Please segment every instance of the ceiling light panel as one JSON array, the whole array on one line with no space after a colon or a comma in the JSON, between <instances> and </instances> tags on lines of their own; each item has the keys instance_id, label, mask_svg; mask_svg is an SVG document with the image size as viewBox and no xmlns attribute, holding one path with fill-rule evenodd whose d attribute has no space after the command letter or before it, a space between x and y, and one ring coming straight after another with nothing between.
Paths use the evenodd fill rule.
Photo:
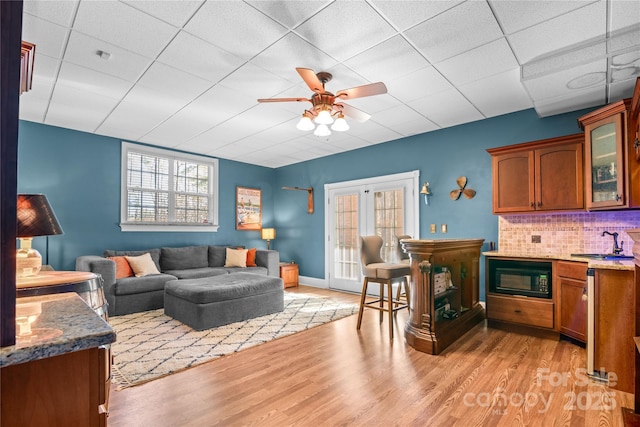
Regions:
<instances>
[{"instance_id":1,"label":"ceiling light panel","mask_svg":"<svg viewBox=\"0 0 640 427\"><path fill-rule=\"evenodd\" d=\"M186 31L197 36L246 60L251 58L266 48L285 34L287 29L244 2L234 1L210 1L205 3L196 15L183 27Z\"/></svg>"},{"instance_id":2,"label":"ceiling light panel","mask_svg":"<svg viewBox=\"0 0 640 427\"><path fill-rule=\"evenodd\" d=\"M165 46L168 41L175 36L178 30L174 27L160 20L120 2L114 1L89 1L80 3L74 25L74 29L89 35L127 49L150 58L155 58Z\"/></svg>"},{"instance_id":3,"label":"ceiling light panel","mask_svg":"<svg viewBox=\"0 0 640 427\"><path fill-rule=\"evenodd\" d=\"M503 34L486 2L471 1L459 5L405 32L408 38L426 57L432 64L436 63L500 38Z\"/></svg>"},{"instance_id":4,"label":"ceiling light panel","mask_svg":"<svg viewBox=\"0 0 640 427\"><path fill-rule=\"evenodd\" d=\"M327 54L341 61L345 60L366 49L379 43L395 34L394 29L385 21L366 2L345 1L341 2L334 2L297 28L296 32L312 44ZM330 23L332 29L327 32L327 23Z\"/></svg>"}]
</instances>

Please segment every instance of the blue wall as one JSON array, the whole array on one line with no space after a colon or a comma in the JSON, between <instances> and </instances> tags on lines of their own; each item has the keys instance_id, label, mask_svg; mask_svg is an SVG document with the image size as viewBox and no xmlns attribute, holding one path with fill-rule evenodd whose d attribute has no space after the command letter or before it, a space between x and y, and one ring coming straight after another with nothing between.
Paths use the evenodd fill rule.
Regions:
<instances>
[{"instance_id":1,"label":"blue wall","mask_svg":"<svg viewBox=\"0 0 640 427\"><path fill-rule=\"evenodd\" d=\"M144 249L163 246L178 246L194 244L235 244L262 248L266 247L265 242L260 240L259 231L236 231L234 209L236 185L261 188L264 202L263 221L266 225L273 221L273 169L224 160L219 160L219 231L214 233L138 232L121 232L119 225L120 219L120 178L121 140L72 130L22 121L19 130L18 161L18 193L45 193L64 231L63 235L49 237L49 263L57 270L75 270L75 257L85 254L102 254L105 249ZM45 258L46 237L35 237L33 244Z\"/></svg>"},{"instance_id":2,"label":"blue wall","mask_svg":"<svg viewBox=\"0 0 640 427\"><path fill-rule=\"evenodd\" d=\"M18 189L22 193L37 192L47 195L65 231L64 235L49 237L49 262L56 269L73 269L76 256L83 254L101 254L105 248L134 249L192 244L221 244L228 243L264 248L257 231L236 231L234 224L234 201L236 185L262 188L264 201L263 226L277 228L277 238L271 243L285 261L293 259L299 263L301 276L324 279L325 263L324 215L325 209L324 184L416 170L420 170L420 182L429 181L431 186L430 206L420 205L420 238L484 238L486 242L498 240L498 220L491 212L491 159L485 149L581 132L575 120L587 110L540 119L532 109L393 141L276 169L271 169L220 159L220 230L216 233L122 233L119 227L120 187L120 140L86 133L27 122L20 123ZM468 177L468 186L478 192L474 199L450 200L449 192L457 187L456 178L462 175ZM281 190L282 186L313 187L315 192L315 214L306 214L307 193ZM448 234L429 234L430 223L448 224ZM44 254L45 237L34 238L34 246Z\"/></svg>"}]
</instances>

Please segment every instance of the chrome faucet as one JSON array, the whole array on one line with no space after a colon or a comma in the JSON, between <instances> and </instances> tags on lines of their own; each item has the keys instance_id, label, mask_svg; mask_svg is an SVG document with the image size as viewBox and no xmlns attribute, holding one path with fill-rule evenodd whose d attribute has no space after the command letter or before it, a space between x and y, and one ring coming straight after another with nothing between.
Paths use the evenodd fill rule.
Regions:
<instances>
[{"instance_id":1,"label":"chrome faucet","mask_svg":"<svg viewBox=\"0 0 640 427\"><path fill-rule=\"evenodd\" d=\"M623 248L624 242L621 242L620 246L618 246L618 239L617 241L619 234L616 232L612 233L608 231L604 231L601 236L605 236L605 234L611 235L613 238L613 248L612 253L616 255L620 255L623 251Z\"/></svg>"}]
</instances>

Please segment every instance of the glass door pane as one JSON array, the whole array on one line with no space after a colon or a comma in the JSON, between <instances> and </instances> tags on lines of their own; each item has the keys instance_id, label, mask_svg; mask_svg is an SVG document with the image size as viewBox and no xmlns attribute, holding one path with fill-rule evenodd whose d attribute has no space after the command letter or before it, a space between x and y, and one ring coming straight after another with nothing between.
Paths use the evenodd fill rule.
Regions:
<instances>
[{"instance_id":1,"label":"glass door pane","mask_svg":"<svg viewBox=\"0 0 640 427\"><path fill-rule=\"evenodd\" d=\"M381 252L382 258L387 262L396 262L396 252L396 236L404 234L404 193L403 188L394 189L374 192L374 217L376 220L374 226L375 234L383 237L383 246Z\"/></svg>"},{"instance_id":2,"label":"glass door pane","mask_svg":"<svg viewBox=\"0 0 640 427\"><path fill-rule=\"evenodd\" d=\"M619 165L617 163L616 140L616 123L607 123L596 128L591 131L592 189L591 194L593 203L612 201L617 201L618 196L618 175Z\"/></svg>"},{"instance_id":3,"label":"glass door pane","mask_svg":"<svg viewBox=\"0 0 640 427\"><path fill-rule=\"evenodd\" d=\"M358 247L359 243L358 222L358 194L345 194L335 196L335 229L333 230L334 236L332 248L333 254L333 264L334 277L337 279L358 280L360 272Z\"/></svg>"}]
</instances>

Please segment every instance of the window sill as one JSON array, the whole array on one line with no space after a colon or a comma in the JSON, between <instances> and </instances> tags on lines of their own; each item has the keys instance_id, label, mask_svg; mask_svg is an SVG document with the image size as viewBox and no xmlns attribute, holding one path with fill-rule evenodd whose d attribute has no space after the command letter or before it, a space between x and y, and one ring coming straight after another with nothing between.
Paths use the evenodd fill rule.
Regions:
<instances>
[{"instance_id":1,"label":"window sill","mask_svg":"<svg viewBox=\"0 0 640 427\"><path fill-rule=\"evenodd\" d=\"M121 223L119 224L122 232L204 232L208 233L213 232L217 232L219 226L214 224L198 225L158 224L143 224Z\"/></svg>"}]
</instances>

